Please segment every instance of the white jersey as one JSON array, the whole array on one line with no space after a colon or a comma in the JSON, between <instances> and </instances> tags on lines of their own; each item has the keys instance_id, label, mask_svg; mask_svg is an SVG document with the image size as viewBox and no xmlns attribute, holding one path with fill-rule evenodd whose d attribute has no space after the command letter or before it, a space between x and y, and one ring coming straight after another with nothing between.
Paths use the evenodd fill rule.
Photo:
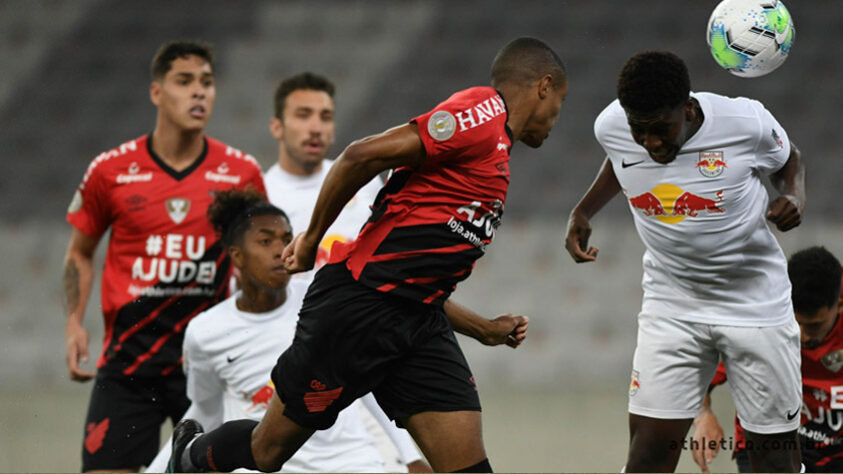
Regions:
<instances>
[{"instance_id":1,"label":"white jersey","mask_svg":"<svg viewBox=\"0 0 843 474\"><path fill-rule=\"evenodd\" d=\"M320 189L334 161L324 160L321 171L308 176L293 175L281 169L278 163L271 166L264 175L264 181L269 201L281 209L288 215L294 234L307 231ZM371 213L370 207L373 203L382 185L380 178L376 177L371 181L363 186L347 204L335 221L326 232L320 246L316 264L317 269L326 262L334 240L343 242L355 239Z\"/></svg>"},{"instance_id":2,"label":"white jersey","mask_svg":"<svg viewBox=\"0 0 843 474\"><path fill-rule=\"evenodd\" d=\"M709 93L691 93L702 109L704 120L700 128L682 147L675 160L665 165L652 160L645 149L633 140L624 110L616 99L599 115L594 124L595 135L607 154L630 207L637 230L645 246L642 311L698 323L740 326L772 326L786 323L793 318L785 256L768 227L765 216L769 199L760 177L780 170L789 157L790 145L786 132L760 102L744 98L731 98Z\"/></svg>"}]
</instances>

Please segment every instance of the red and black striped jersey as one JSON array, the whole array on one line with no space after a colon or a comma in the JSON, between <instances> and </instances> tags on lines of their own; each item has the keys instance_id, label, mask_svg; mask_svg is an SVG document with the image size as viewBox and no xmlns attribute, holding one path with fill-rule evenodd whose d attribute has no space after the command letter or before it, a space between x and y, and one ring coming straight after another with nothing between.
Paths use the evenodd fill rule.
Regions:
<instances>
[{"instance_id":1,"label":"red and black striped jersey","mask_svg":"<svg viewBox=\"0 0 843 474\"><path fill-rule=\"evenodd\" d=\"M843 308L841 308L837 321L820 346L810 349L801 348L801 366L803 403L801 411L801 425L798 430L802 446L802 460L813 468L821 467L831 462L840 462L843 458L843 320ZM745 449L745 436L739 420L735 416L735 452ZM713 386L723 384L727 378L724 366L721 362L712 381Z\"/></svg>"},{"instance_id":2,"label":"red and black striped jersey","mask_svg":"<svg viewBox=\"0 0 843 474\"><path fill-rule=\"evenodd\" d=\"M180 366L184 328L192 317L226 298L231 272L230 262L205 214L217 191L250 186L261 192L265 191L259 166L253 157L207 136L202 154L189 168L176 172L153 153L151 146L151 135L147 135L128 142L95 158L90 164L66 214L68 222L89 237L98 238L111 228L101 287L101 297L105 326L103 349L97 364L98 369L127 375L154 376L165 374Z\"/></svg>"},{"instance_id":3,"label":"red and black striped jersey","mask_svg":"<svg viewBox=\"0 0 843 474\"><path fill-rule=\"evenodd\" d=\"M427 157L418 169L402 168L394 170L374 202L372 215L355 240L348 243L336 242L331 252L331 262L345 262L355 280L376 289L427 303L442 304L460 281L468 277L477 259L482 256L500 224L509 183L509 154L513 138L506 124L508 116L505 102L499 93L491 87L475 87L456 93L427 113L412 119L417 126Z\"/></svg>"}]
</instances>

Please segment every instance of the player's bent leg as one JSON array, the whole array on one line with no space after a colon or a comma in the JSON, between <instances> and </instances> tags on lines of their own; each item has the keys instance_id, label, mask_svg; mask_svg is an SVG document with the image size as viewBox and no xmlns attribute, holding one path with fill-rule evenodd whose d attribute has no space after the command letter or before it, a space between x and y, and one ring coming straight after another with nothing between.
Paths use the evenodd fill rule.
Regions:
<instances>
[{"instance_id":1,"label":"player's bent leg","mask_svg":"<svg viewBox=\"0 0 843 474\"><path fill-rule=\"evenodd\" d=\"M487 458L483 444L481 415L480 411L465 411L435 412L429 411L415 414L406 419L403 423L429 462L435 472L456 472L482 464Z\"/></svg>"},{"instance_id":2,"label":"player's bent leg","mask_svg":"<svg viewBox=\"0 0 843 474\"><path fill-rule=\"evenodd\" d=\"M674 472L681 454L685 438L693 419L658 419L629 413L630 443L625 472Z\"/></svg>"},{"instance_id":3,"label":"player's bent leg","mask_svg":"<svg viewBox=\"0 0 843 474\"><path fill-rule=\"evenodd\" d=\"M308 440L315 430L298 425L284 414L284 406L277 394L271 398L266 414L261 421L253 431L251 438L251 447L255 462L259 469L264 472L274 472L280 470L283 464Z\"/></svg>"},{"instance_id":4,"label":"player's bent leg","mask_svg":"<svg viewBox=\"0 0 843 474\"><path fill-rule=\"evenodd\" d=\"M800 472L801 466L801 453L800 444L796 430L782 433L762 434L744 430L746 441L746 451L749 457L753 472Z\"/></svg>"}]
</instances>

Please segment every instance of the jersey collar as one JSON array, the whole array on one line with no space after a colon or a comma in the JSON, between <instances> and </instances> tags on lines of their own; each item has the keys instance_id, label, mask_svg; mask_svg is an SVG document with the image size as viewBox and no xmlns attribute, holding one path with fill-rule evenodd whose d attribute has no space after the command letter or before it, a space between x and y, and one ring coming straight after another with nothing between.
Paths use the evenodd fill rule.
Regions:
<instances>
[{"instance_id":1,"label":"jersey collar","mask_svg":"<svg viewBox=\"0 0 843 474\"><path fill-rule=\"evenodd\" d=\"M179 181L183 179L189 175L203 163L208 151L208 142L206 137L203 137L203 148L201 153L193 163L182 171L176 171L168 165L153 151L152 144L152 133L147 134L147 151L154 162L164 171L176 180Z\"/></svg>"}]
</instances>

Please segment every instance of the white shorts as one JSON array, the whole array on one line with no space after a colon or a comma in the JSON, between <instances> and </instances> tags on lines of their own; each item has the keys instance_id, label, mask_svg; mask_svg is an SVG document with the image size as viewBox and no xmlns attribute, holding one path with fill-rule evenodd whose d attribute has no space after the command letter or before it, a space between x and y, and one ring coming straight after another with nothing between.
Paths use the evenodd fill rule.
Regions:
<instances>
[{"instance_id":1,"label":"white shorts","mask_svg":"<svg viewBox=\"0 0 843 474\"><path fill-rule=\"evenodd\" d=\"M799 327L795 320L778 326L764 327L744 327L700 324L641 313L629 393L629 413L660 419L691 419L697 416L704 396L721 357L724 361L730 387L741 424L749 431L761 434L781 433L798 429L802 402L801 362Z\"/></svg>"}]
</instances>

